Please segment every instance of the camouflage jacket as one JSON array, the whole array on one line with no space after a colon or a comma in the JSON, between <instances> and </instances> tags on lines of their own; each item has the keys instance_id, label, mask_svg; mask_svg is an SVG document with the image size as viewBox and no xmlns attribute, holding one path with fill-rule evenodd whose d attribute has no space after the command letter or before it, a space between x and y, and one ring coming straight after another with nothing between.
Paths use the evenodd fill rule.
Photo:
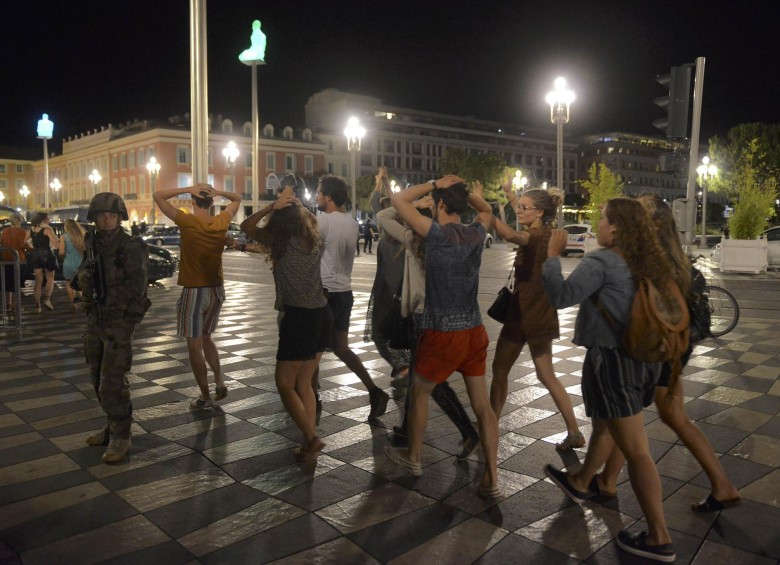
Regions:
<instances>
[{"instance_id":1,"label":"camouflage jacket","mask_svg":"<svg viewBox=\"0 0 780 565\"><path fill-rule=\"evenodd\" d=\"M86 252L77 273L78 283L82 290L84 310L88 313L96 313L99 319L112 319L121 318L136 323L142 320L151 303L147 296L147 288L148 252L146 243L139 236L130 236L120 228L113 233L89 232L85 240ZM94 291L97 266L90 264L88 258L90 245L95 252L95 259L101 262L104 282L104 294L102 298L96 297Z\"/></svg>"}]
</instances>

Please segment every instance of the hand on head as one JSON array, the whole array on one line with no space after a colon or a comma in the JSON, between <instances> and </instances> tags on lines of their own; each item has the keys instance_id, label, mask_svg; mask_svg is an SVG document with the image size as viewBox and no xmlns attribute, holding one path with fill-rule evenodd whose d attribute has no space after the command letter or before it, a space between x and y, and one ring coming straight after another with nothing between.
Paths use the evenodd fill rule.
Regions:
<instances>
[{"instance_id":1,"label":"hand on head","mask_svg":"<svg viewBox=\"0 0 780 565\"><path fill-rule=\"evenodd\" d=\"M448 174L436 181L436 187L440 189L446 189L460 183L465 183L466 181L456 175L452 174Z\"/></svg>"},{"instance_id":2,"label":"hand on head","mask_svg":"<svg viewBox=\"0 0 780 565\"><path fill-rule=\"evenodd\" d=\"M483 198L484 194L484 190L482 185L480 181L478 180L472 184L472 193L477 196L481 198Z\"/></svg>"},{"instance_id":3,"label":"hand on head","mask_svg":"<svg viewBox=\"0 0 780 565\"><path fill-rule=\"evenodd\" d=\"M205 183L200 183L193 186L190 191L192 195L204 198L213 197L213 188L209 185Z\"/></svg>"},{"instance_id":4,"label":"hand on head","mask_svg":"<svg viewBox=\"0 0 780 565\"><path fill-rule=\"evenodd\" d=\"M433 197L429 194L425 196L414 201L412 204L415 208L420 209L428 209L432 208L433 204Z\"/></svg>"},{"instance_id":5,"label":"hand on head","mask_svg":"<svg viewBox=\"0 0 780 565\"><path fill-rule=\"evenodd\" d=\"M560 256L565 251L567 242L568 232L563 229L553 229L551 232L551 236L548 245L548 257Z\"/></svg>"},{"instance_id":6,"label":"hand on head","mask_svg":"<svg viewBox=\"0 0 780 565\"><path fill-rule=\"evenodd\" d=\"M276 210L288 207L294 203L298 200L295 195L293 188L290 186L285 186L285 187L278 196L276 201L273 204L273 209Z\"/></svg>"}]
</instances>

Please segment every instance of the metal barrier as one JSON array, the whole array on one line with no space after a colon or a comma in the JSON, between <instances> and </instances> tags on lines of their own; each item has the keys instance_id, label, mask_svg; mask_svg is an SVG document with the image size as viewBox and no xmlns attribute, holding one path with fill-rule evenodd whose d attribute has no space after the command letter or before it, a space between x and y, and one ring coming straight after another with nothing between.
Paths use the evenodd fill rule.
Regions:
<instances>
[{"instance_id":1,"label":"metal barrier","mask_svg":"<svg viewBox=\"0 0 780 565\"><path fill-rule=\"evenodd\" d=\"M0 302L2 310L0 310L0 329L7 329L14 328L18 334L19 341L22 341L22 319L21 296L20 264L19 255L15 249L0 247L0 288L2 300ZM6 276L7 270L13 270L12 280L14 284L10 289L6 288ZM13 292L17 294L11 304L11 309L8 308L7 297L7 292ZM8 260L9 256L12 260Z\"/></svg>"}]
</instances>

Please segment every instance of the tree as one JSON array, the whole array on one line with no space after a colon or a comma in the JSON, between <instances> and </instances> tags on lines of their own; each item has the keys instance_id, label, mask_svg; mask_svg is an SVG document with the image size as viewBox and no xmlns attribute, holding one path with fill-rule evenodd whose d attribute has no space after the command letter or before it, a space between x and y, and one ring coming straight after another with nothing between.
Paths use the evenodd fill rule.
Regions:
<instances>
[{"instance_id":1,"label":"tree","mask_svg":"<svg viewBox=\"0 0 780 565\"><path fill-rule=\"evenodd\" d=\"M597 225L601 216L601 209L608 200L622 195L624 183L622 177L614 173L603 163L592 163L588 170L588 179L578 181L588 192L589 197L588 202L584 208L588 212L590 221L593 226Z\"/></svg>"},{"instance_id":2,"label":"tree","mask_svg":"<svg viewBox=\"0 0 780 565\"><path fill-rule=\"evenodd\" d=\"M501 188L501 179L507 165L503 159L493 154L479 154L475 153L467 154L461 149L448 149L438 163L438 171L441 175L448 174L455 174L469 182L480 181L483 186L485 199L489 201L497 201L505 204L506 199Z\"/></svg>"},{"instance_id":3,"label":"tree","mask_svg":"<svg viewBox=\"0 0 780 565\"><path fill-rule=\"evenodd\" d=\"M718 167L718 176L710 180L709 189L719 193L732 201L737 200L737 176L739 172L740 163L744 163L748 153L752 157L752 174L759 185L772 177L776 179L780 176L780 124L747 123L738 125L730 129L726 139L715 136L709 140L709 155L711 162ZM754 139L758 143L751 150L751 143Z\"/></svg>"},{"instance_id":4,"label":"tree","mask_svg":"<svg viewBox=\"0 0 780 565\"><path fill-rule=\"evenodd\" d=\"M755 137L736 153L737 158L732 166L729 177L732 183L734 211L729 219L730 236L734 239L756 239L766 229L769 219L774 213L774 203L778 188L777 177L771 173L771 168L766 165L764 156L759 150L760 140Z\"/></svg>"}]
</instances>

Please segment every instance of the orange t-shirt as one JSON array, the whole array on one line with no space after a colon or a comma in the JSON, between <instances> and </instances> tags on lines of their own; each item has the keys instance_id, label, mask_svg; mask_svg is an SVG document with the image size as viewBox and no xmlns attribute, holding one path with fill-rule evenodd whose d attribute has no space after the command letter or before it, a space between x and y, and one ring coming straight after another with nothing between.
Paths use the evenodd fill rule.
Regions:
<instances>
[{"instance_id":1,"label":"orange t-shirt","mask_svg":"<svg viewBox=\"0 0 780 565\"><path fill-rule=\"evenodd\" d=\"M231 214L226 211L207 219L202 219L179 210L174 220L180 231L181 236L179 273L177 282L179 286L189 288L218 286L223 284L222 254L225 246L226 232L232 218Z\"/></svg>"},{"instance_id":2,"label":"orange t-shirt","mask_svg":"<svg viewBox=\"0 0 780 565\"><path fill-rule=\"evenodd\" d=\"M25 262L27 249L25 242L27 235L27 231L19 227L9 226L3 230L0 236L0 247L4 247L14 249L18 252L20 264L21 263ZM6 261L13 261L12 253L4 253L2 258L0 259Z\"/></svg>"}]
</instances>

